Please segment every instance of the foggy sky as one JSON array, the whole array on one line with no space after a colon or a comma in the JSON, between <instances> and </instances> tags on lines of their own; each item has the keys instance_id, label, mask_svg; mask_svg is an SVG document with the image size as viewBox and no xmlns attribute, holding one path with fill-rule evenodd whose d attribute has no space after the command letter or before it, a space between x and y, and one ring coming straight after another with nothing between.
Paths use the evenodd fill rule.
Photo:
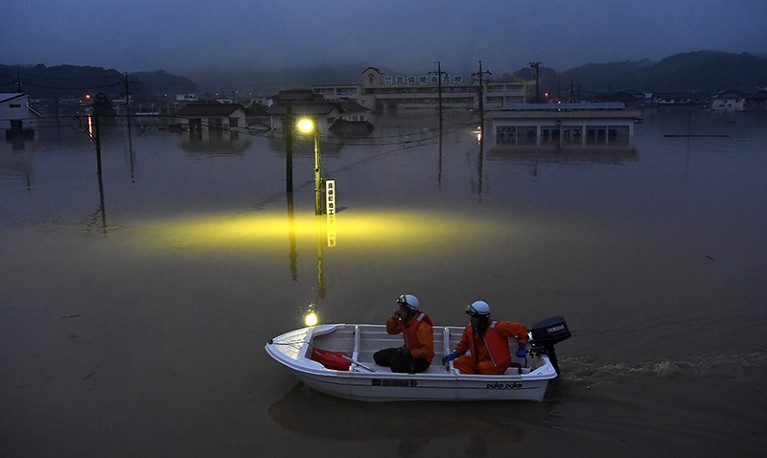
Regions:
<instances>
[{"instance_id":1,"label":"foggy sky","mask_svg":"<svg viewBox=\"0 0 767 458\"><path fill-rule=\"evenodd\" d=\"M535 60L560 71L591 62L608 62L645 59L658 60L677 53L705 50L767 54L767 0L638 0L539 1L493 0L479 1L357 0L237 0L172 2L160 0L0 0L0 64L89 65L116 69L122 72L164 70L182 74L200 67L248 64L259 67L292 67L349 63L408 71L431 70L437 60L442 62L443 70L474 68L478 60L499 70L515 70Z\"/></svg>"}]
</instances>

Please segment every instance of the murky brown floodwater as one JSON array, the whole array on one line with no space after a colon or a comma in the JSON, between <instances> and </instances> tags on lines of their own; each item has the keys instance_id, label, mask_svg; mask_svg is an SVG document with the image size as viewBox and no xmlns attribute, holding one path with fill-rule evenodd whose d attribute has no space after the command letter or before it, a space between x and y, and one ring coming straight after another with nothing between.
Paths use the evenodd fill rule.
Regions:
<instances>
[{"instance_id":1,"label":"murky brown floodwater","mask_svg":"<svg viewBox=\"0 0 767 458\"><path fill-rule=\"evenodd\" d=\"M636 130L633 151L566 154L479 150L472 122L456 116L446 121L441 150L434 115L378 120L375 138L343 143L323 137L323 175L336 179L339 211L335 225L335 246L327 246L328 229L315 220L310 144L296 146L294 211L291 218L285 191L285 148L281 140L254 136L198 142L151 126L147 129L104 128L102 190L96 175L95 146L68 124L42 129L35 142L0 143L0 447L3 456L304 456L319 450L353 456L509 456L513 454L597 456L763 456L767 441L767 352L764 329L767 322L767 117L750 114L719 115L683 109L648 111ZM415 293L437 324L463 324L465 305L481 297L490 303L497 318L531 323L562 313L575 335L557 347L563 377L550 387L545 403L428 403L364 404L330 398L306 389L263 352L267 339L300 325L311 307L323 322L383 322L401 292ZM687 133L728 135L724 137L663 137Z\"/></svg>"}]
</instances>

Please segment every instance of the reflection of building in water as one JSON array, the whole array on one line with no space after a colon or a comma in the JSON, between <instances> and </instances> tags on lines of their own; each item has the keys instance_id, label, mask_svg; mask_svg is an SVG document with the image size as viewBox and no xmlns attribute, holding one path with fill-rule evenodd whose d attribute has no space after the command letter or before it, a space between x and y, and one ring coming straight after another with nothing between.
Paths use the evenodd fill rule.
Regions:
<instances>
[{"instance_id":1,"label":"reflection of building in water","mask_svg":"<svg viewBox=\"0 0 767 458\"><path fill-rule=\"evenodd\" d=\"M492 134L491 145L496 148L562 148L603 147L618 148L631 146L634 132L634 120L640 117L638 111L626 110L623 103L602 103L596 104L574 103L572 104L515 104L505 105L502 109L488 112L487 117L491 123L490 136Z\"/></svg>"},{"instance_id":2,"label":"reflection of building in water","mask_svg":"<svg viewBox=\"0 0 767 458\"><path fill-rule=\"evenodd\" d=\"M181 133L181 145L183 149L193 155L199 155L212 154L216 155L225 154L241 154L246 150L250 143L250 137L247 135L241 135L237 132L205 129L206 130L185 132Z\"/></svg>"},{"instance_id":3,"label":"reflection of building in water","mask_svg":"<svg viewBox=\"0 0 767 458\"><path fill-rule=\"evenodd\" d=\"M553 149L537 147L525 148L521 147L511 148L493 148L484 157L489 161L501 161L533 166L541 164L580 164L597 163L614 164L635 162L639 160L639 153L634 147L620 147L616 148L600 146L591 148L582 147L572 148L559 148Z\"/></svg>"}]
</instances>

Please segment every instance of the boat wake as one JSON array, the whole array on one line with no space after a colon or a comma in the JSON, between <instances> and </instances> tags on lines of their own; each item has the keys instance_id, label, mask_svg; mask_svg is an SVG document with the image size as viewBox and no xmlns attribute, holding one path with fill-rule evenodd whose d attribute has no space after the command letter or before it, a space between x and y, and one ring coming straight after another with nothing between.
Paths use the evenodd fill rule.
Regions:
<instances>
[{"instance_id":1,"label":"boat wake","mask_svg":"<svg viewBox=\"0 0 767 458\"><path fill-rule=\"evenodd\" d=\"M684 360L648 360L631 363L627 362L609 362L597 361L587 357L565 357L560 360L563 378L573 382L581 382L604 383L616 382L627 377L643 377L647 376L660 379L669 379L679 377L703 377L737 381L758 380L764 380L767 369L767 351L755 351L746 353L711 355L707 357L693 358L688 358Z\"/></svg>"}]
</instances>

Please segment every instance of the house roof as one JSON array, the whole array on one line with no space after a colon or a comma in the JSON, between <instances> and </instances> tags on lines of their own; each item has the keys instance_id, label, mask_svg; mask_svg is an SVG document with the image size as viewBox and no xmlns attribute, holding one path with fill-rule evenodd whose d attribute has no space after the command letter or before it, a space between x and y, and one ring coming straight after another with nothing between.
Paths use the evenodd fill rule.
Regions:
<instances>
[{"instance_id":1,"label":"house roof","mask_svg":"<svg viewBox=\"0 0 767 458\"><path fill-rule=\"evenodd\" d=\"M323 101L324 97L310 89L291 89L289 90L283 90L273 97L274 103L287 102L292 104L295 103L318 103Z\"/></svg>"},{"instance_id":2,"label":"house roof","mask_svg":"<svg viewBox=\"0 0 767 458\"><path fill-rule=\"evenodd\" d=\"M0 103L4 103L18 98L22 98L26 95L22 93L0 93Z\"/></svg>"},{"instance_id":3,"label":"house roof","mask_svg":"<svg viewBox=\"0 0 767 458\"><path fill-rule=\"evenodd\" d=\"M238 109L244 112L244 108L242 105L229 103L225 104L215 103L190 103L180 108L176 113L176 116L182 117L201 116L228 116Z\"/></svg>"},{"instance_id":4,"label":"house roof","mask_svg":"<svg viewBox=\"0 0 767 458\"><path fill-rule=\"evenodd\" d=\"M715 95L713 98L718 99L741 99L746 97L746 94L740 91L736 90L728 90Z\"/></svg>"},{"instance_id":5,"label":"house roof","mask_svg":"<svg viewBox=\"0 0 767 458\"><path fill-rule=\"evenodd\" d=\"M335 109L337 105L334 103L321 102L323 103L290 103L291 115L326 115ZM271 106L267 112L271 115L286 115L288 106L287 104L278 103Z\"/></svg>"},{"instance_id":6,"label":"house roof","mask_svg":"<svg viewBox=\"0 0 767 458\"><path fill-rule=\"evenodd\" d=\"M337 100L336 103L342 113L354 113L365 112L370 111L370 109L362 105L355 100L344 98Z\"/></svg>"}]
</instances>

